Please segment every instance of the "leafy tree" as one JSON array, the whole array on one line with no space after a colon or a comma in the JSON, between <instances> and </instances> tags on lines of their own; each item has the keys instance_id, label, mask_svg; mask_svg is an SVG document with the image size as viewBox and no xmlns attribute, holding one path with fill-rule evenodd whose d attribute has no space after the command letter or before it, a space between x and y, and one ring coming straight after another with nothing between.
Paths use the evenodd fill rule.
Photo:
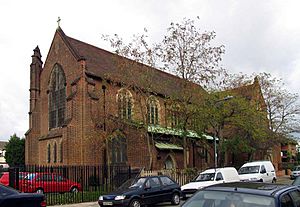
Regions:
<instances>
[{"instance_id":1,"label":"leafy tree","mask_svg":"<svg viewBox=\"0 0 300 207\"><path fill-rule=\"evenodd\" d=\"M219 155L218 160L219 166L223 166L225 162L224 158L225 152L230 151L233 153L239 153L246 152L252 154L256 150L268 146L269 137L267 125L267 121L265 117L265 112L257 109L256 105L241 95L231 92L223 92L219 93L213 93L207 96L201 107L199 107L197 112L198 116L197 120L201 121L205 120L207 131L214 135L218 139L218 148L217 150ZM234 93L234 96L230 95Z\"/></svg>"},{"instance_id":2,"label":"leafy tree","mask_svg":"<svg viewBox=\"0 0 300 207\"><path fill-rule=\"evenodd\" d=\"M5 147L6 151L5 156L6 161L10 167L21 166L25 165L25 139L21 138L23 139L19 138L16 134L13 134L10 138L8 143L7 143Z\"/></svg>"}]
</instances>

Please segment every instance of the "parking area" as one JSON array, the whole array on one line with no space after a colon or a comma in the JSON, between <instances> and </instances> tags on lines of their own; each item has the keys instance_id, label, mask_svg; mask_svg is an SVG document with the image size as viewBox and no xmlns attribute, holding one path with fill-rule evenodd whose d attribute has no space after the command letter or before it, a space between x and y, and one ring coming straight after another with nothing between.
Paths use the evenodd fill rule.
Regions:
<instances>
[{"instance_id":1,"label":"parking area","mask_svg":"<svg viewBox=\"0 0 300 207\"><path fill-rule=\"evenodd\" d=\"M90 202L88 203L82 203L66 205L62 205L52 206L53 207L99 207L98 203L96 202ZM292 180L291 180L289 176L285 175L285 176L278 177L277 182L277 183L282 184L290 184L294 181ZM162 203L160 204L155 205L158 207L174 207L176 206L169 204L171 203ZM183 204L183 201L181 201L181 204Z\"/></svg>"}]
</instances>

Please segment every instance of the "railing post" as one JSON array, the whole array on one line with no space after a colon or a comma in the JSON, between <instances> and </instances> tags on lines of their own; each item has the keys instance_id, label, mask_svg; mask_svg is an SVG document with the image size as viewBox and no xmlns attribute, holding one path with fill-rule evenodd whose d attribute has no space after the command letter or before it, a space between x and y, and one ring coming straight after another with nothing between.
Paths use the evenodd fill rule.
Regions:
<instances>
[{"instance_id":1,"label":"railing post","mask_svg":"<svg viewBox=\"0 0 300 207\"><path fill-rule=\"evenodd\" d=\"M15 189L19 190L19 167L18 167L16 168L15 169Z\"/></svg>"},{"instance_id":2,"label":"railing post","mask_svg":"<svg viewBox=\"0 0 300 207\"><path fill-rule=\"evenodd\" d=\"M15 168L14 167L10 167L8 171L9 173L9 186L13 188L16 186L14 186L15 182Z\"/></svg>"},{"instance_id":3,"label":"railing post","mask_svg":"<svg viewBox=\"0 0 300 207\"><path fill-rule=\"evenodd\" d=\"M131 166L129 164L128 169L128 179L132 178L131 177Z\"/></svg>"}]
</instances>

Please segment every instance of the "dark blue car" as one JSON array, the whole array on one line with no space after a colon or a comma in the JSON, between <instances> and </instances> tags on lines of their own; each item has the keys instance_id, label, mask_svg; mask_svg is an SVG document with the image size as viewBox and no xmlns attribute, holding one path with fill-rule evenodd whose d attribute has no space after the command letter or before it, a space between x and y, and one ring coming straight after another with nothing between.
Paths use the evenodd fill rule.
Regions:
<instances>
[{"instance_id":1,"label":"dark blue car","mask_svg":"<svg viewBox=\"0 0 300 207\"><path fill-rule=\"evenodd\" d=\"M98 202L101 207L108 206L122 206L139 207L143 205L149 205L162 202L170 202L175 205L179 205L180 201L181 192L180 187L175 181L170 178L166 176L151 176L149 177L141 177L135 180L128 185L122 186L115 192L105 195L100 195Z\"/></svg>"},{"instance_id":2,"label":"dark blue car","mask_svg":"<svg viewBox=\"0 0 300 207\"><path fill-rule=\"evenodd\" d=\"M21 193L9 187L0 184L0 207L46 207L46 201L44 195L40 194L32 193Z\"/></svg>"},{"instance_id":3,"label":"dark blue car","mask_svg":"<svg viewBox=\"0 0 300 207\"><path fill-rule=\"evenodd\" d=\"M199 191L184 204L183 203L182 207L296 207L300 206L300 190L298 186L293 186L276 184L256 182L255 183L243 182L238 182L234 183L228 183L220 184L208 187L203 189Z\"/></svg>"}]
</instances>

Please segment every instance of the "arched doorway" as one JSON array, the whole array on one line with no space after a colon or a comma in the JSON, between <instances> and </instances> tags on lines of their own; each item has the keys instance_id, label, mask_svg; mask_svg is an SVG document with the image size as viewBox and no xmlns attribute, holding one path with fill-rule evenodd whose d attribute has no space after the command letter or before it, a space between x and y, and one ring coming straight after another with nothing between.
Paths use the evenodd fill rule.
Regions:
<instances>
[{"instance_id":1,"label":"arched doorway","mask_svg":"<svg viewBox=\"0 0 300 207\"><path fill-rule=\"evenodd\" d=\"M168 155L164 163L164 168L167 169L172 169L176 168L176 163L174 159L171 155Z\"/></svg>"}]
</instances>

